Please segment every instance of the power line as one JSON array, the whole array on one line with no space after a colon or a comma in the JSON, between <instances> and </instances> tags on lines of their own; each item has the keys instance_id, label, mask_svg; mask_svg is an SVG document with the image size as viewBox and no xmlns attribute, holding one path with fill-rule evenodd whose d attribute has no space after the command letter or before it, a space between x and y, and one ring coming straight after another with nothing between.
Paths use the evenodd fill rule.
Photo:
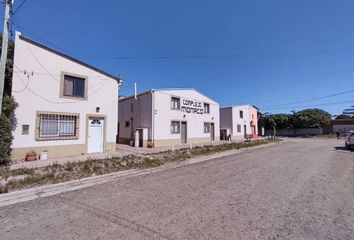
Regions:
<instances>
[{"instance_id":1,"label":"power line","mask_svg":"<svg viewBox=\"0 0 354 240\"><path fill-rule=\"evenodd\" d=\"M320 104L305 105L301 105L288 107L282 107L271 109L263 108L259 108L264 111L267 110L280 110L287 109L300 108L317 107L324 106L335 105L347 103L352 103L354 102L354 98L353 100L344 101L336 102L331 102Z\"/></svg>"},{"instance_id":2,"label":"power line","mask_svg":"<svg viewBox=\"0 0 354 240\"><path fill-rule=\"evenodd\" d=\"M296 91L292 91L292 93L297 94L312 91L316 90L328 85L334 84L347 79L352 78L354 77L354 74L351 74L344 77L335 79L335 80L328 81L314 87L309 87L308 85L304 85L305 89L298 90ZM265 101L262 101L262 105L264 103L274 102L275 101L279 101L280 96L275 98L271 98ZM287 94L286 98L288 99L294 97L291 95ZM311 80L307 80L307 82L309 81Z\"/></svg>"},{"instance_id":3,"label":"power line","mask_svg":"<svg viewBox=\"0 0 354 240\"><path fill-rule=\"evenodd\" d=\"M18 90L12 90L12 92L14 92L19 93L24 91L28 88L30 81L30 75L27 75L27 80L28 78L27 82L23 88L24 89ZM19 78L20 78L17 72L14 71L15 75ZM22 83L24 83L23 81Z\"/></svg>"},{"instance_id":4,"label":"power line","mask_svg":"<svg viewBox=\"0 0 354 240\"><path fill-rule=\"evenodd\" d=\"M16 22L13 19L12 24L15 26L20 29L20 31L24 30L24 31L29 33L29 34L34 36L44 42L49 45L55 49L60 51L66 54L71 55L71 54L67 52L67 51L54 44L42 37L37 34L32 32L33 31L27 31L29 30L25 29Z\"/></svg>"},{"instance_id":5,"label":"power line","mask_svg":"<svg viewBox=\"0 0 354 240\"><path fill-rule=\"evenodd\" d=\"M25 83L22 78L17 74L16 74L18 78L22 83L25 87L26 88L21 91L16 91L18 92L22 92L26 90L27 90L32 94L38 97L47 102L54 104L69 104L73 103L82 102L81 100L70 101L60 102L51 100L45 97L40 94L37 93L28 86L29 84L29 82ZM98 92L104 87L106 83L103 83L99 88L89 94L88 95L87 97L91 96Z\"/></svg>"},{"instance_id":6,"label":"power line","mask_svg":"<svg viewBox=\"0 0 354 240\"><path fill-rule=\"evenodd\" d=\"M325 99L333 97L350 93L352 93L354 92L354 88L353 90L344 91L328 95L320 97L312 98L304 100L292 102L281 104L269 106L264 107L264 108L269 109L271 109L275 107L287 106L296 104L309 102L319 100Z\"/></svg>"},{"instance_id":7,"label":"power line","mask_svg":"<svg viewBox=\"0 0 354 240\"><path fill-rule=\"evenodd\" d=\"M27 71L25 70L21 70L18 66L14 64L13 66L17 69L18 69L18 71L14 70L13 71L18 77L17 73L22 73L26 74ZM98 83L88 87L88 90L90 90L94 88L99 85L103 84L104 86L105 82L100 82ZM63 84L65 83L60 83L62 82L56 79L53 79L60 84L64 85ZM37 73L33 71L29 71L34 75L31 76L36 75L37 75ZM19 91L15 91L13 92L17 92ZM62 75L57 75L60 76Z\"/></svg>"},{"instance_id":8,"label":"power line","mask_svg":"<svg viewBox=\"0 0 354 240\"><path fill-rule=\"evenodd\" d=\"M12 10L11 14L13 17L21 8L26 2L28 0L23 0L19 6L13 11Z\"/></svg>"},{"instance_id":9,"label":"power line","mask_svg":"<svg viewBox=\"0 0 354 240\"><path fill-rule=\"evenodd\" d=\"M167 60L190 59L216 59L231 58L235 58L252 57L261 55L263 54L239 53L233 53L231 54L209 55L179 55L181 56L175 55L171 55L149 56L122 56L100 57L83 57L83 59L109 60ZM293 53L279 52L265 53L264 56L276 56L283 57L281 56L304 55L320 55L333 54L328 51L315 51L313 52ZM61 48L35 33L26 30L27 31L27 32L57 49L65 53L68 52ZM25 29L17 23L13 22L14 25L24 31ZM349 50L344 53L354 52L354 50Z\"/></svg>"}]
</instances>

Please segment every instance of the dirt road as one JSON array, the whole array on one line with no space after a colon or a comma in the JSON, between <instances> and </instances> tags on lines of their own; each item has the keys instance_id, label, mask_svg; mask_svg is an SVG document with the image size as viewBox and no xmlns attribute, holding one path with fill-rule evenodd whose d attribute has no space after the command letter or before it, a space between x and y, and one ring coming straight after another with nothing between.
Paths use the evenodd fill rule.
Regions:
<instances>
[{"instance_id":1,"label":"dirt road","mask_svg":"<svg viewBox=\"0 0 354 240\"><path fill-rule=\"evenodd\" d=\"M232 156L146 175L127 178L64 194L0 208L0 239L179 239L336 239L354 239L354 153L335 147L343 145L343 141L332 140L292 139L283 143L256 150L252 150Z\"/></svg>"}]
</instances>

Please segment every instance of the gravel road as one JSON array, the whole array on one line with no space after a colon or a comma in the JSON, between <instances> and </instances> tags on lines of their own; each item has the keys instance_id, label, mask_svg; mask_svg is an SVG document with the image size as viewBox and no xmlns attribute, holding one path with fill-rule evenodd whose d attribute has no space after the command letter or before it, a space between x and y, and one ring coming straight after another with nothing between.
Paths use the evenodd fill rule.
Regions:
<instances>
[{"instance_id":1,"label":"gravel road","mask_svg":"<svg viewBox=\"0 0 354 240\"><path fill-rule=\"evenodd\" d=\"M288 139L282 143L256 150L250 150L236 155L146 175L127 178L64 194L0 208L0 239L76 239L233 239L354 239L354 152L344 150L337 146L343 146L343 141L314 139Z\"/></svg>"}]
</instances>

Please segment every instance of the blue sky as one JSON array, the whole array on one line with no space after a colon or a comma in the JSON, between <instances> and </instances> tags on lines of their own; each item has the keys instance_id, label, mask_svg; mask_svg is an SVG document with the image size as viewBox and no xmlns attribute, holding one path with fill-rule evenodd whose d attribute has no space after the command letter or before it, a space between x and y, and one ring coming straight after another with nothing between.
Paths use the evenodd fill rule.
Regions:
<instances>
[{"instance_id":1,"label":"blue sky","mask_svg":"<svg viewBox=\"0 0 354 240\"><path fill-rule=\"evenodd\" d=\"M20 31L26 36L53 47L53 45L71 55L114 74L120 74L125 79L120 92L124 95L132 95L135 81L140 91L152 88L188 87L195 88L224 105L251 103L258 106L265 112L288 112L309 107L320 107L336 115L354 103L354 1L350 0L335 1L331 0L252 0L182 0L178 1L166 0L89 0L61 1L27 0L23 6L16 12L13 29ZM18 7L23 0L15 0L14 10Z\"/></svg>"}]
</instances>

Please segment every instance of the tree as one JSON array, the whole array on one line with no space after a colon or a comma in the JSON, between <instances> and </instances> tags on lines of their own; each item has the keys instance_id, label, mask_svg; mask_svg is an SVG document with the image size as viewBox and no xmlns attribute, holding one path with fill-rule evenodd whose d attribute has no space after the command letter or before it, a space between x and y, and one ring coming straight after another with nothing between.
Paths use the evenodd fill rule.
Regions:
<instances>
[{"instance_id":1,"label":"tree","mask_svg":"<svg viewBox=\"0 0 354 240\"><path fill-rule=\"evenodd\" d=\"M275 125L277 129L285 129L308 128L315 128L323 126L323 124L328 123L331 119L331 114L321 109L307 109L300 111L293 114L286 114L282 113L276 114L262 115L259 121L259 126L263 126L266 129L273 129Z\"/></svg>"},{"instance_id":2,"label":"tree","mask_svg":"<svg viewBox=\"0 0 354 240\"><path fill-rule=\"evenodd\" d=\"M266 129L272 129L275 127L279 129L288 128L289 125L288 122L289 119L287 114L272 114L268 115L262 115L259 120L259 126L263 127Z\"/></svg>"},{"instance_id":3,"label":"tree","mask_svg":"<svg viewBox=\"0 0 354 240\"><path fill-rule=\"evenodd\" d=\"M6 65L5 74L4 94L4 96L11 96L12 86L12 80L13 68L14 50L14 42L13 40L9 40L8 45L8 52ZM0 42L2 42L2 34L0 34ZM0 45L0 54L2 50L2 48L1 43Z\"/></svg>"},{"instance_id":4,"label":"tree","mask_svg":"<svg viewBox=\"0 0 354 240\"><path fill-rule=\"evenodd\" d=\"M329 123L331 120L331 114L321 109L313 108L315 109L307 109L297 112L293 115L293 120L292 124L294 128L317 128L322 127L325 123Z\"/></svg>"},{"instance_id":5,"label":"tree","mask_svg":"<svg viewBox=\"0 0 354 240\"><path fill-rule=\"evenodd\" d=\"M14 115L14 111L17 106L16 102L14 100L11 96L12 86L13 62L14 52L14 42L10 40L8 48L8 55L6 65L5 77L4 94L2 109L3 110L0 116L0 166L9 164L11 160L11 147L13 138L12 134L12 130L16 124L16 119ZM2 35L0 35L0 41L2 41ZM1 52L1 44L0 46L0 54Z\"/></svg>"}]
</instances>

